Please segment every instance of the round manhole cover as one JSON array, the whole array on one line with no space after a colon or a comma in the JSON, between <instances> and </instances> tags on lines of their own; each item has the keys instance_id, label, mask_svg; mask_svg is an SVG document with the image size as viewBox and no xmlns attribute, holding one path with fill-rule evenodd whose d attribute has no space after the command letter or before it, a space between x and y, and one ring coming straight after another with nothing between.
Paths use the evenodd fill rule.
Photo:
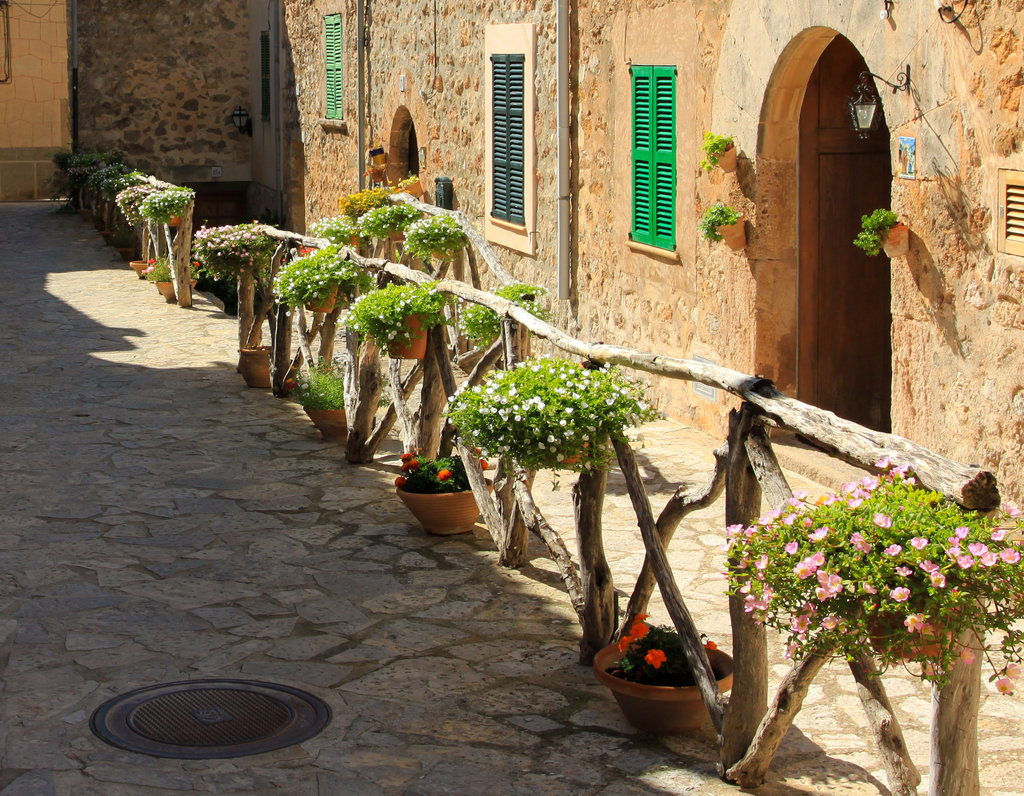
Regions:
<instances>
[{"instance_id":1,"label":"round manhole cover","mask_svg":"<svg viewBox=\"0 0 1024 796\"><path fill-rule=\"evenodd\" d=\"M101 739L117 747L154 756L187 759L228 758L260 753L302 742L319 733L331 720L330 708L319 699L303 691L279 684L238 680L199 680L155 685L124 694L106 702L92 714L91 729Z\"/></svg>"}]
</instances>

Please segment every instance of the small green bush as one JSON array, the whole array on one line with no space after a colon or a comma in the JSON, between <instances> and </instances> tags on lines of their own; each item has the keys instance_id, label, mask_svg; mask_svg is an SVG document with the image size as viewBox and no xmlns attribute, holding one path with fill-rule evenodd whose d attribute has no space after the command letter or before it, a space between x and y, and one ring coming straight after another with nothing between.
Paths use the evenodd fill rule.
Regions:
<instances>
[{"instance_id":1,"label":"small green bush","mask_svg":"<svg viewBox=\"0 0 1024 796\"><path fill-rule=\"evenodd\" d=\"M736 223L740 218L740 213L730 206L720 203L715 203L706 210L699 224L700 233L708 240L717 242L723 240L717 229L720 226Z\"/></svg>"},{"instance_id":2,"label":"small green bush","mask_svg":"<svg viewBox=\"0 0 1024 796\"><path fill-rule=\"evenodd\" d=\"M884 240L890 228L898 222L898 215L889 209L875 209L870 215L862 215L862 230L852 243L870 256L876 256L881 253Z\"/></svg>"},{"instance_id":3,"label":"small green bush","mask_svg":"<svg viewBox=\"0 0 1024 796\"><path fill-rule=\"evenodd\" d=\"M700 163L701 168L707 171L713 170L716 166L720 156L735 142L732 136L720 136L709 131L704 133L704 140L701 148L705 155L704 159Z\"/></svg>"},{"instance_id":4,"label":"small green bush","mask_svg":"<svg viewBox=\"0 0 1024 796\"><path fill-rule=\"evenodd\" d=\"M501 330L501 318L496 312L485 306L469 302L463 309L460 316L460 328L470 340L482 346L487 346L497 338ZM502 286L492 291L495 295L512 301L538 318L547 321L550 317L550 312L537 300L547 294L547 290L541 286L518 282Z\"/></svg>"}]
</instances>

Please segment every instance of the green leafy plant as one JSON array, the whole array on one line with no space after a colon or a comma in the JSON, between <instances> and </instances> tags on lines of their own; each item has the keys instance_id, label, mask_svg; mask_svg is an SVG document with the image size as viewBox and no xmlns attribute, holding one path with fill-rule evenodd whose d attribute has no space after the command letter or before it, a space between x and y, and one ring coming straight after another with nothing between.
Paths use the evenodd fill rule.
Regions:
<instances>
[{"instance_id":1,"label":"green leafy plant","mask_svg":"<svg viewBox=\"0 0 1024 796\"><path fill-rule=\"evenodd\" d=\"M1024 547L1020 514L1012 507L995 517L964 509L935 492L919 488L905 468L898 468L845 485L841 493L813 501L797 493L784 510L771 512L749 527L729 527L729 592L743 596L747 611L758 621L788 634L787 656L799 659L810 653L851 657L867 652L876 654L885 666L911 661L919 665L924 679L943 685L954 665L981 653L989 659L998 691L1009 692L1019 674L1024 644ZM977 631L974 643L965 648L958 642L963 633Z\"/></svg>"},{"instance_id":2,"label":"green leafy plant","mask_svg":"<svg viewBox=\"0 0 1024 796\"><path fill-rule=\"evenodd\" d=\"M141 212L141 206L143 201L158 190L155 186L147 183L141 183L126 187L116 194L115 202L128 221L135 225L142 222L144 218Z\"/></svg>"},{"instance_id":3,"label":"green leafy plant","mask_svg":"<svg viewBox=\"0 0 1024 796\"><path fill-rule=\"evenodd\" d=\"M705 239L716 242L724 239L718 231L719 226L735 224L740 218L740 213L730 206L722 203L715 203L707 208L699 223L699 230Z\"/></svg>"},{"instance_id":4,"label":"green leafy plant","mask_svg":"<svg viewBox=\"0 0 1024 796\"><path fill-rule=\"evenodd\" d=\"M174 187L152 193L141 202L139 209L140 214L153 222L166 224L174 217L181 215L194 200L195 194L192 189L185 187Z\"/></svg>"},{"instance_id":5,"label":"green leafy plant","mask_svg":"<svg viewBox=\"0 0 1024 796\"><path fill-rule=\"evenodd\" d=\"M322 218L310 225L309 234L315 237L325 238L337 246L348 246L357 245L363 235L357 220L345 215Z\"/></svg>"},{"instance_id":6,"label":"green leafy plant","mask_svg":"<svg viewBox=\"0 0 1024 796\"><path fill-rule=\"evenodd\" d=\"M274 240L258 229L258 224L246 224L202 228L195 233L193 244L193 257L209 275L220 279L236 277L246 270L259 274L265 270L277 245Z\"/></svg>"},{"instance_id":7,"label":"green leafy plant","mask_svg":"<svg viewBox=\"0 0 1024 796\"><path fill-rule=\"evenodd\" d=\"M871 214L862 216L862 230L852 243L870 256L876 256L881 253L884 241L890 229L898 223L898 217L896 213L888 209L875 209Z\"/></svg>"},{"instance_id":8,"label":"green leafy plant","mask_svg":"<svg viewBox=\"0 0 1024 796\"><path fill-rule=\"evenodd\" d=\"M322 360L314 366L299 375L297 379L296 393L301 404L305 408L313 410L341 410L345 409L344 379L342 374L338 373L330 362Z\"/></svg>"},{"instance_id":9,"label":"green leafy plant","mask_svg":"<svg viewBox=\"0 0 1024 796\"><path fill-rule=\"evenodd\" d=\"M420 218L421 213L411 206L406 204L390 204L386 206L373 208L358 218L359 227L365 236L381 239L386 238L392 233L402 232L414 221Z\"/></svg>"},{"instance_id":10,"label":"green leafy plant","mask_svg":"<svg viewBox=\"0 0 1024 796\"><path fill-rule=\"evenodd\" d=\"M674 628L663 625L649 625L646 621L648 614L637 614L628 632L618 641L618 650L623 653L612 673L621 679L646 685L673 687L695 686L695 679L685 655L680 637ZM705 640L705 648L709 650L717 649L717 644Z\"/></svg>"},{"instance_id":11,"label":"green leafy plant","mask_svg":"<svg viewBox=\"0 0 1024 796\"><path fill-rule=\"evenodd\" d=\"M412 337L406 320L411 316L418 315L422 329L430 329L447 322L444 310L448 302L445 296L437 291L433 282L424 285L394 284L362 295L352 304L346 320L347 327L361 334L369 335L382 346L407 344Z\"/></svg>"},{"instance_id":12,"label":"green leafy plant","mask_svg":"<svg viewBox=\"0 0 1024 796\"><path fill-rule=\"evenodd\" d=\"M497 338L501 330L501 318L494 310L479 304L469 303L461 311L459 325L464 334L472 341L483 346L488 345ZM497 296L510 300L541 320L549 320L550 312L537 300L547 294L547 290L541 286L518 282L499 287L491 291Z\"/></svg>"},{"instance_id":13,"label":"green leafy plant","mask_svg":"<svg viewBox=\"0 0 1024 796\"><path fill-rule=\"evenodd\" d=\"M339 208L342 214L353 220L357 220L368 211L372 209L387 206L391 203L390 196L394 193L393 189L384 187L369 189L342 197L339 201Z\"/></svg>"},{"instance_id":14,"label":"green leafy plant","mask_svg":"<svg viewBox=\"0 0 1024 796\"><path fill-rule=\"evenodd\" d=\"M117 173L103 180L99 189L101 196L109 201L114 201L119 192L130 186L142 184L146 182L146 175L138 171L131 171L126 173Z\"/></svg>"},{"instance_id":15,"label":"green leafy plant","mask_svg":"<svg viewBox=\"0 0 1024 796\"><path fill-rule=\"evenodd\" d=\"M410 223L405 231L406 237L404 251L425 260L435 258L443 260L450 259L467 245L467 238L454 217L447 215L436 215L423 218L418 218Z\"/></svg>"},{"instance_id":16,"label":"green leafy plant","mask_svg":"<svg viewBox=\"0 0 1024 796\"><path fill-rule=\"evenodd\" d=\"M143 270L143 274L147 280L154 282L167 282L174 281L174 276L168 258L164 257L148 260L148 267Z\"/></svg>"},{"instance_id":17,"label":"green leafy plant","mask_svg":"<svg viewBox=\"0 0 1024 796\"><path fill-rule=\"evenodd\" d=\"M350 301L361 292L369 289L373 283L368 273L348 260L337 246L333 245L323 249L317 250L293 260L281 269L275 280L275 291L281 300L291 306L299 306L307 304L320 305L328 300L332 292L337 291Z\"/></svg>"},{"instance_id":18,"label":"green leafy plant","mask_svg":"<svg viewBox=\"0 0 1024 796\"><path fill-rule=\"evenodd\" d=\"M395 479L396 486L406 492L421 494L438 494L467 491L471 489L462 459L458 456L441 457L432 459L407 453L402 455L402 474ZM486 460L481 460L481 465L485 471L488 467Z\"/></svg>"},{"instance_id":19,"label":"green leafy plant","mask_svg":"<svg viewBox=\"0 0 1024 796\"><path fill-rule=\"evenodd\" d=\"M484 383L458 392L449 403L448 415L463 440L529 469L555 468L579 471L608 466L612 459L608 439L625 439L625 430L657 417L657 413L644 400L642 386L609 367L583 367L561 359L541 358L518 363L514 368L496 373Z\"/></svg>"},{"instance_id":20,"label":"green leafy plant","mask_svg":"<svg viewBox=\"0 0 1024 796\"><path fill-rule=\"evenodd\" d=\"M129 248L134 246L134 238L133 233L130 227L121 225L115 225L111 238L111 244L117 248Z\"/></svg>"},{"instance_id":21,"label":"green leafy plant","mask_svg":"<svg viewBox=\"0 0 1024 796\"><path fill-rule=\"evenodd\" d=\"M734 137L718 135L709 131L704 133L704 140L701 148L705 155L700 164L701 168L708 171L713 170L716 166L720 157L728 148L734 144Z\"/></svg>"}]
</instances>

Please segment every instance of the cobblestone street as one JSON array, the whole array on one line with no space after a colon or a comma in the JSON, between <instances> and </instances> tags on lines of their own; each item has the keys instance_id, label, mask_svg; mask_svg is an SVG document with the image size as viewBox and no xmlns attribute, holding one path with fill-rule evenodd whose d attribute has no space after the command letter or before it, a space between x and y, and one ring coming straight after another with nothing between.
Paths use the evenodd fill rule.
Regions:
<instances>
[{"instance_id":1,"label":"cobblestone street","mask_svg":"<svg viewBox=\"0 0 1024 796\"><path fill-rule=\"evenodd\" d=\"M555 568L536 539L527 568L501 570L486 530L449 538L426 536L394 494L398 442L373 465L349 465L339 445L323 442L298 405L246 387L236 371L237 325L202 293L188 311L163 302L79 216L57 214L51 203L0 204L0 343L8 380L0 404L0 672L0 796L51 794L138 796L187 792L295 796L342 794L737 794L715 774L716 749L710 721L696 734L660 739L641 735L625 723L610 695L577 660L578 625ZM203 678L241 678L286 684L312 693L329 704L334 718L323 732L300 745L237 759L191 761L155 758L110 747L91 733L89 717L106 699L142 686ZM833 662L818 677L759 794L888 794L853 681L843 662ZM722 501L684 521L670 550L683 594L701 629L729 651L729 624L722 572ZM665 420L644 429L640 458L656 512L681 481L703 481L720 441ZM980 727L983 792L1000 796L1023 792L1024 696L1002 697L984 683ZM621 478L611 475L605 521L608 553L620 590L630 590L644 550ZM906 673L890 671L885 682L927 790L929 690ZM570 480L543 478L534 493L550 522L571 540ZM776 680L788 669L775 642L769 650ZM792 485L820 491L826 487L794 476ZM651 621L669 621L656 598Z\"/></svg>"}]
</instances>

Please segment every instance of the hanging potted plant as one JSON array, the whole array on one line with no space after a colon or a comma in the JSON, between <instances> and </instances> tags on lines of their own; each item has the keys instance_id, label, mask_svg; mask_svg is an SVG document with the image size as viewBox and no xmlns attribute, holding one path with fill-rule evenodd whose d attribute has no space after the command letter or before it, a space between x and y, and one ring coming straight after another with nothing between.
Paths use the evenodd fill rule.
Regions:
<instances>
[{"instance_id":1,"label":"hanging potted plant","mask_svg":"<svg viewBox=\"0 0 1024 796\"><path fill-rule=\"evenodd\" d=\"M167 224L171 225L172 220L180 217L194 200L195 194L192 189L185 187L176 187L153 192L142 201L139 207L139 213L144 217L156 223Z\"/></svg>"},{"instance_id":2,"label":"hanging potted plant","mask_svg":"<svg viewBox=\"0 0 1024 796\"><path fill-rule=\"evenodd\" d=\"M644 731L661 734L688 732L698 729L708 715L676 629L666 626L650 626L645 621L647 614L638 614L628 632L619 642L598 651L593 662L593 670L597 680L610 689L625 717L634 726ZM733 662L731 657L718 649L714 642L706 641L705 651L719 688L723 693L731 689L733 677Z\"/></svg>"},{"instance_id":3,"label":"hanging potted plant","mask_svg":"<svg viewBox=\"0 0 1024 796\"><path fill-rule=\"evenodd\" d=\"M168 303L174 303L176 299L173 276L168 259L163 256L151 261L143 273L147 280L153 282L158 290Z\"/></svg>"},{"instance_id":4,"label":"hanging potted plant","mask_svg":"<svg viewBox=\"0 0 1024 796\"><path fill-rule=\"evenodd\" d=\"M379 239L389 239L396 242L403 240L406 228L414 221L421 217L421 213L410 205L404 204L390 204L372 209L358 218L359 229L368 237Z\"/></svg>"},{"instance_id":5,"label":"hanging potted plant","mask_svg":"<svg viewBox=\"0 0 1024 796\"><path fill-rule=\"evenodd\" d=\"M743 216L732 207L723 203L715 203L707 208L699 224L700 231L704 238L712 242L723 241L734 251L742 250L746 244L746 239Z\"/></svg>"},{"instance_id":6,"label":"hanging potted plant","mask_svg":"<svg viewBox=\"0 0 1024 796\"><path fill-rule=\"evenodd\" d=\"M455 218L449 215L435 215L424 218L418 218L410 223L405 230L405 243L404 252L427 261L433 259L450 260L467 245L467 239Z\"/></svg>"},{"instance_id":7,"label":"hanging potted plant","mask_svg":"<svg viewBox=\"0 0 1024 796\"><path fill-rule=\"evenodd\" d=\"M609 439L625 439L625 430L656 418L658 414L644 400L642 386L609 367L586 368L562 359L540 358L518 363L514 368L494 373L484 384L461 390L450 401L447 414L463 441L479 447L491 455L500 455L528 469L567 469L577 471L606 468L613 458Z\"/></svg>"},{"instance_id":8,"label":"hanging potted plant","mask_svg":"<svg viewBox=\"0 0 1024 796\"><path fill-rule=\"evenodd\" d=\"M704 153L704 157L700 164L701 168L707 171L711 171L717 166L725 172L735 171L737 164L737 150L735 146L733 137L718 135L709 131L704 134L703 144L701 148Z\"/></svg>"},{"instance_id":9,"label":"hanging potted plant","mask_svg":"<svg viewBox=\"0 0 1024 796\"><path fill-rule=\"evenodd\" d=\"M280 270L274 282L275 292L279 299L292 307L303 306L314 312L332 312L339 298L345 306L359 294L372 286L372 279L367 273L346 259L344 254L335 244L294 259Z\"/></svg>"},{"instance_id":10,"label":"hanging potted plant","mask_svg":"<svg viewBox=\"0 0 1024 796\"><path fill-rule=\"evenodd\" d=\"M325 441L345 441L349 435L345 407L344 377L337 373L330 362L321 361L299 376L296 383L296 393L304 411L320 432Z\"/></svg>"},{"instance_id":11,"label":"hanging potted plant","mask_svg":"<svg viewBox=\"0 0 1024 796\"><path fill-rule=\"evenodd\" d=\"M797 660L811 653L849 657L872 653L885 665L915 664L922 678L942 687L956 663L982 654L992 666L996 689L1007 694L1020 674L1024 643L1024 523L1015 509L996 517L964 509L935 492L920 488L903 467L845 485L841 493L812 501L797 493L784 510L771 512L749 528L733 525L729 530L729 592L744 596L747 611L758 621L781 631L788 637L787 656ZM963 647L965 636L975 640Z\"/></svg>"},{"instance_id":12,"label":"hanging potted plant","mask_svg":"<svg viewBox=\"0 0 1024 796\"><path fill-rule=\"evenodd\" d=\"M357 220L343 214L338 216L322 218L312 223L309 228L309 235L326 239L336 246L347 246L358 247L363 236Z\"/></svg>"},{"instance_id":13,"label":"hanging potted plant","mask_svg":"<svg viewBox=\"0 0 1024 796\"><path fill-rule=\"evenodd\" d=\"M344 196L339 199L339 208L342 214L355 221L371 209L387 206L391 204L390 197L394 192L390 187L368 189Z\"/></svg>"},{"instance_id":14,"label":"hanging potted plant","mask_svg":"<svg viewBox=\"0 0 1024 796\"><path fill-rule=\"evenodd\" d=\"M471 531L479 518L480 512L471 489L462 459L458 455L431 459L407 453L402 456L402 473L395 481L397 495L409 509L427 532L434 535L453 535ZM482 469L489 469L486 460L481 460Z\"/></svg>"},{"instance_id":15,"label":"hanging potted plant","mask_svg":"<svg viewBox=\"0 0 1024 796\"><path fill-rule=\"evenodd\" d=\"M874 210L871 214L862 216L862 230L853 241L854 245L861 249L870 256L876 256L884 250L888 257L905 256L909 250L909 230L906 225L900 222L896 213L888 209L881 208Z\"/></svg>"},{"instance_id":16,"label":"hanging potted plant","mask_svg":"<svg viewBox=\"0 0 1024 796\"><path fill-rule=\"evenodd\" d=\"M411 174L397 184L397 191L407 193L417 199L420 199L424 194L424 190L419 175Z\"/></svg>"},{"instance_id":17,"label":"hanging potted plant","mask_svg":"<svg viewBox=\"0 0 1024 796\"><path fill-rule=\"evenodd\" d=\"M125 188L116 195L115 202L128 221L135 225L141 223L145 218L141 212L141 206L144 200L159 190L154 186L147 183L140 183Z\"/></svg>"},{"instance_id":18,"label":"hanging potted plant","mask_svg":"<svg viewBox=\"0 0 1024 796\"><path fill-rule=\"evenodd\" d=\"M473 342L482 348L488 346L499 336L501 329L501 317L493 310L481 304L467 303L460 312L459 325L462 332ZM541 286L518 282L498 287L491 291L498 296L512 301L539 319L547 321L550 317L550 312L537 300L547 294L547 290Z\"/></svg>"},{"instance_id":19,"label":"hanging potted plant","mask_svg":"<svg viewBox=\"0 0 1024 796\"><path fill-rule=\"evenodd\" d=\"M381 347L386 347L391 357L421 359L425 354L427 340L426 335L430 329L447 322L444 310L447 303L445 296L436 290L433 282L424 285L392 284L381 289L364 294L353 303L346 320L347 327L361 334L370 335Z\"/></svg>"}]
</instances>

